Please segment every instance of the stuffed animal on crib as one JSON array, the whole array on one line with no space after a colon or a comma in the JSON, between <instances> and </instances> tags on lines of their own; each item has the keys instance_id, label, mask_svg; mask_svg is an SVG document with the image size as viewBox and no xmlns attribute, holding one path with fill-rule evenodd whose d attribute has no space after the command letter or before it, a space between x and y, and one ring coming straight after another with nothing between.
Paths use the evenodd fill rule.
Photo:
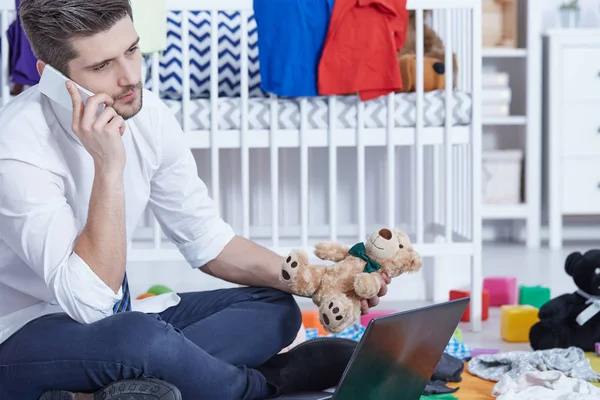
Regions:
<instances>
[{"instance_id":1,"label":"stuffed animal on crib","mask_svg":"<svg viewBox=\"0 0 600 400\"><path fill-rule=\"evenodd\" d=\"M437 90L441 90L445 88L445 64L432 57L424 57L423 68L424 66L423 83L423 88L424 92ZM398 56L398 60L402 78L402 92L415 92L417 87L416 66L416 55L412 54L406 54Z\"/></svg>"},{"instance_id":2,"label":"stuffed animal on crib","mask_svg":"<svg viewBox=\"0 0 600 400\"><path fill-rule=\"evenodd\" d=\"M445 47L442 40L433 29L424 24L423 30L424 38L424 91L441 90L445 88ZM403 87L402 92L412 92L416 91L416 50L416 29L415 12L411 10L409 13L409 22L406 35L406 39L404 44L398 55L402 77ZM453 87L456 87L458 74L458 69L456 55L453 53ZM432 12L427 10L424 13L424 19Z\"/></svg>"},{"instance_id":3,"label":"stuffed animal on crib","mask_svg":"<svg viewBox=\"0 0 600 400\"><path fill-rule=\"evenodd\" d=\"M565 272L572 277L578 289L576 292L561 295L545 303L539 310L539 321L530 329L529 336L531 347L535 350L558 348L578 347L587 352L595 352L595 343L600 341L600 250L594 249L584 253L574 252L568 255L565 262Z\"/></svg>"},{"instance_id":4,"label":"stuffed animal on crib","mask_svg":"<svg viewBox=\"0 0 600 400\"><path fill-rule=\"evenodd\" d=\"M360 242L350 248L337 242L323 242L316 244L314 253L320 259L334 262L333 265L323 266L309 265L307 253L301 250L294 250L284 260L279 279L290 287L293 293L300 296L311 297L315 305L319 306L319 319L325 330L331 333L339 333L361 317L361 300L375 297L380 290L382 279L381 274L385 273L390 279L405 273L418 271L422 265L421 257L413 248L408 236L402 231L383 228L372 234L364 243Z\"/></svg>"}]
</instances>

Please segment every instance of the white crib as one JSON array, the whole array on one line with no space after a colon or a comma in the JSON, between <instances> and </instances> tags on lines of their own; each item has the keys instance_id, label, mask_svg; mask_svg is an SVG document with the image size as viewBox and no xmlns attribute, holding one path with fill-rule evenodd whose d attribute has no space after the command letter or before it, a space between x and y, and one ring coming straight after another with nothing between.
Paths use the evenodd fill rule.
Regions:
<instances>
[{"instance_id":1,"label":"white crib","mask_svg":"<svg viewBox=\"0 0 600 400\"><path fill-rule=\"evenodd\" d=\"M309 250L318 240L334 240L351 244L364 239L371 231L387 226L399 227L409 233L419 252L430 262L445 256L466 256L471 262L471 293L481 293L481 128L480 105L481 35L480 0L408 0L408 9L416 10L417 32L417 81L423 80L423 10L433 10L431 25L445 41L447 66L453 51L457 53L459 72L457 89L424 93L419 85L416 93L393 94L363 103L354 96L284 99L262 93L257 63L256 26L252 13L252 0L167 0L169 28L169 50L151 55L145 67L148 88L159 94L180 120L198 164L198 173L208 185L212 197L220 204L223 216L242 235L265 245L283 255L296 246ZM181 256L165 237L149 210L145 222L140 226L129 250L129 260L141 262L182 260ZM7 52L2 52L1 78L3 105L9 100L8 63ZM473 296L471 303L472 329L479 330L481 326L481 296ZM14 0L0 0L3 28L14 18ZM7 38L2 35L2 49L8 48ZM453 71L447 67L447 78L451 83Z\"/></svg>"}]
</instances>

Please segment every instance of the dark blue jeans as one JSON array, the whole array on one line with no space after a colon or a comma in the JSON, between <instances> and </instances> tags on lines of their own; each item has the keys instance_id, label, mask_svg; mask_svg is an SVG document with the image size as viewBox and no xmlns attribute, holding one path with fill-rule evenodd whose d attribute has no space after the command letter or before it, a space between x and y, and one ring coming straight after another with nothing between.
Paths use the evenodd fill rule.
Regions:
<instances>
[{"instance_id":1,"label":"dark blue jeans","mask_svg":"<svg viewBox=\"0 0 600 400\"><path fill-rule=\"evenodd\" d=\"M56 389L78 392L93 392L116 380L144 377L153 377L167 381L177 386L186 400L246 400L263 399L269 396L265 378L254 369L276 354L294 340L301 323L301 313L292 296L276 290L264 288L237 288L203 292L181 294L181 303L159 314L149 314L130 312L114 315L92 324L79 324L63 313L45 316L32 321L0 346L0 400L36 400L44 391Z\"/></svg>"}]
</instances>

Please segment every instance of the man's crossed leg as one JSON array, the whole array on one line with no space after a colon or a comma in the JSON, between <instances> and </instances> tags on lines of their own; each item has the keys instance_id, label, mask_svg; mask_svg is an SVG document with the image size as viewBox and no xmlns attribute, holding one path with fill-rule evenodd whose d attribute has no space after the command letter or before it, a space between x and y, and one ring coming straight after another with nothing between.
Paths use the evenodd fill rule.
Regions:
<instances>
[{"instance_id":1,"label":"man's crossed leg","mask_svg":"<svg viewBox=\"0 0 600 400\"><path fill-rule=\"evenodd\" d=\"M295 379L320 374L318 362L310 364L299 351L293 356L275 355L294 340L301 323L301 313L292 296L274 289L262 288L238 288L181 294L181 303L159 314L146 314L138 312L121 313L87 325L75 322L65 314L48 315L31 322L0 346L0 397L4 400L36 400L47 390L67 390L73 392L94 392L117 380L153 377L174 384L185 399L251 400L268 398L290 386L286 379L294 379L290 371L301 372ZM350 357L353 349L353 345L344 345L339 359L329 366L329 375L338 376ZM313 349L306 355L315 358ZM276 368L287 369L283 374ZM327 367L322 358L323 370Z\"/></svg>"}]
</instances>

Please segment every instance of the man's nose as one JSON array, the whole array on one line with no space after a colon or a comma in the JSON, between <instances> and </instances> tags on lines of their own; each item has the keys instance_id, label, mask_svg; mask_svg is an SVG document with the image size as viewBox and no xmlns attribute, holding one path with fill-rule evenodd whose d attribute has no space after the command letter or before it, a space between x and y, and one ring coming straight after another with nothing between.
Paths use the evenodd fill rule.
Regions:
<instances>
[{"instance_id":1,"label":"man's nose","mask_svg":"<svg viewBox=\"0 0 600 400\"><path fill-rule=\"evenodd\" d=\"M139 78L139 72L141 71L136 71L134 67L132 66L124 66L121 72L120 85L121 86L133 86L138 84Z\"/></svg>"}]
</instances>

